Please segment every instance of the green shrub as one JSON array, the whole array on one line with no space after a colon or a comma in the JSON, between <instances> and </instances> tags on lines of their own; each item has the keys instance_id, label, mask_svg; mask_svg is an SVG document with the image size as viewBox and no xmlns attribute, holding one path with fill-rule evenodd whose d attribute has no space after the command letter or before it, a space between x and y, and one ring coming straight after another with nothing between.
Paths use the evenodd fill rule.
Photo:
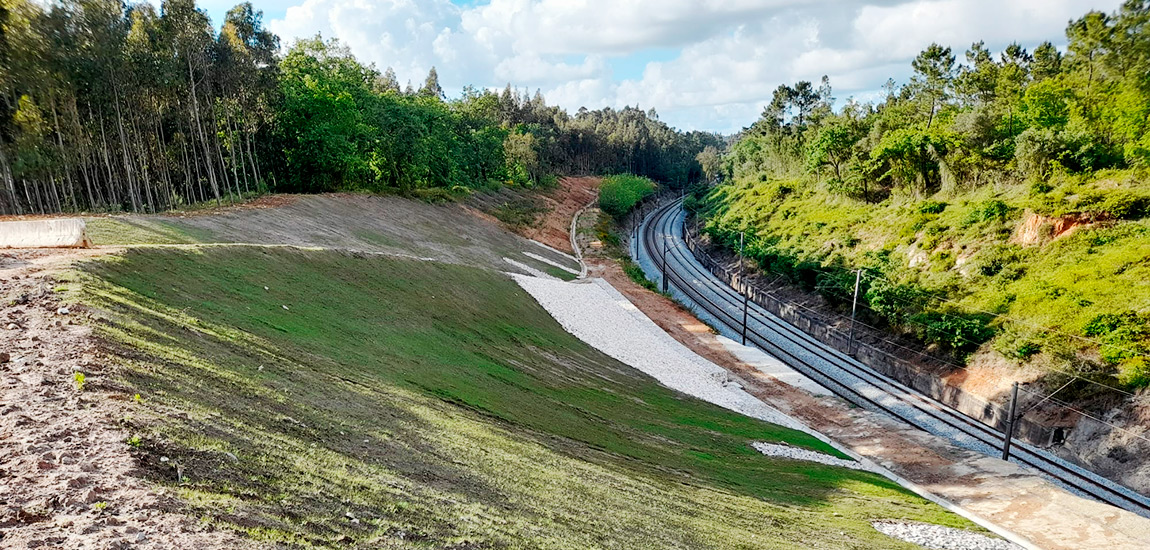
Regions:
<instances>
[{"instance_id":1,"label":"green shrub","mask_svg":"<svg viewBox=\"0 0 1150 550\"><path fill-rule=\"evenodd\" d=\"M624 272L636 283L650 291L659 292L658 286L652 281L647 278L640 266L628 257L625 257L620 260Z\"/></svg>"},{"instance_id":2,"label":"green shrub","mask_svg":"<svg viewBox=\"0 0 1150 550\"><path fill-rule=\"evenodd\" d=\"M915 286L894 283L884 278L878 278L868 282L865 294L866 301L869 305L870 309L889 323L893 325L901 325L906 323L907 319L919 312L927 299L926 294Z\"/></svg>"},{"instance_id":3,"label":"green shrub","mask_svg":"<svg viewBox=\"0 0 1150 550\"><path fill-rule=\"evenodd\" d=\"M1112 365L1119 365L1133 359L1150 355L1150 314L1139 314L1135 312L1125 312L1120 314L1106 313L1097 315L1083 327L1083 334L1089 337L1097 338L1101 341L1100 352L1103 360Z\"/></svg>"},{"instance_id":4,"label":"green shrub","mask_svg":"<svg viewBox=\"0 0 1150 550\"><path fill-rule=\"evenodd\" d=\"M1150 386L1150 362L1144 355L1126 360L1118 366L1118 373L1117 377L1120 383L1124 386L1131 389L1138 389Z\"/></svg>"},{"instance_id":5,"label":"green shrub","mask_svg":"<svg viewBox=\"0 0 1150 550\"><path fill-rule=\"evenodd\" d=\"M631 175L616 175L605 178L600 186L599 205L602 210L616 219L623 217L643 199L655 192L656 184L648 178Z\"/></svg>"},{"instance_id":6,"label":"green shrub","mask_svg":"<svg viewBox=\"0 0 1150 550\"><path fill-rule=\"evenodd\" d=\"M948 205L944 202L932 201L925 201L919 205L918 211L922 214L940 214L945 210Z\"/></svg>"},{"instance_id":7,"label":"green shrub","mask_svg":"<svg viewBox=\"0 0 1150 550\"><path fill-rule=\"evenodd\" d=\"M994 329L989 326L987 316L961 314L957 313L927 312L913 316L910 320L919 336L925 342L938 344L955 351L966 353L973 351L981 344L991 339L994 335Z\"/></svg>"},{"instance_id":8,"label":"green shrub","mask_svg":"<svg viewBox=\"0 0 1150 550\"><path fill-rule=\"evenodd\" d=\"M1029 193L1033 196L1043 195L1053 190L1054 186L1045 181L1039 180L1033 182L1030 186Z\"/></svg>"},{"instance_id":9,"label":"green shrub","mask_svg":"<svg viewBox=\"0 0 1150 550\"><path fill-rule=\"evenodd\" d=\"M993 340L992 347L1005 357L1021 361L1025 361L1042 351L1042 346L1039 340L1033 333L1019 330L1013 327L1009 327Z\"/></svg>"},{"instance_id":10,"label":"green shrub","mask_svg":"<svg viewBox=\"0 0 1150 550\"><path fill-rule=\"evenodd\" d=\"M993 199L977 205L973 208L968 216L967 221L971 223L986 222L1003 222L1008 219L1015 209L1011 207L1001 200Z\"/></svg>"},{"instance_id":11,"label":"green shrub","mask_svg":"<svg viewBox=\"0 0 1150 550\"><path fill-rule=\"evenodd\" d=\"M491 212L497 219L504 223L513 227L523 227L531 225L535 223L539 216L547 211L547 209L538 204L535 200L527 199L521 199L509 202L505 202Z\"/></svg>"},{"instance_id":12,"label":"green shrub","mask_svg":"<svg viewBox=\"0 0 1150 550\"><path fill-rule=\"evenodd\" d=\"M1146 217L1150 210L1150 197L1139 195L1123 190L1108 193L1098 206L1099 210L1112 218L1131 220Z\"/></svg>"},{"instance_id":13,"label":"green shrub","mask_svg":"<svg viewBox=\"0 0 1150 550\"><path fill-rule=\"evenodd\" d=\"M975 257L974 265L978 273L984 276L991 277L999 275L1005 280L1017 280L1025 272L1024 261L1020 248L1013 245L997 245L983 250Z\"/></svg>"},{"instance_id":14,"label":"green shrub","mask_svg":"<svg viewBox=\"0 0 1150 550\"><path fill-rule=\"evenodd\" d=\"M419 188L412 191L413 197L429 203L437 203L454 202L458 197L448 189L440 187L431 187L429 188Z\"/></svg>"}]
</instances>

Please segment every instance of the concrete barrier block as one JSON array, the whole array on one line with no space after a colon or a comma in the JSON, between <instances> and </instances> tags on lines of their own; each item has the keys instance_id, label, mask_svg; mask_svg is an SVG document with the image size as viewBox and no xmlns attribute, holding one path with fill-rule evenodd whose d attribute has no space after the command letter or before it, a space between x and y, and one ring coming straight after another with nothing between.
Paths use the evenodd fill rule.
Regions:
<instances>
[{"instance_id":1,"label":"concrete barrier block","mask_svg":"<svg viewBox=\"0 0 1150 550\"><path fill-rule=\"evenodd\" d=\"M92 244L86 234L86 225L83 219L43 219L35 220L0 222L0 249L9 248L89 248Z\"/></svg>"}]
</instances>

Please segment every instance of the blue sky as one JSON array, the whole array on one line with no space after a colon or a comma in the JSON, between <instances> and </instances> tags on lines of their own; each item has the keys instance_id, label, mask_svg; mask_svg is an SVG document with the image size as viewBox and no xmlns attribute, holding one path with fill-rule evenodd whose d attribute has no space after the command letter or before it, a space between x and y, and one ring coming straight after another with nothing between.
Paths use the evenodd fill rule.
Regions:
<instances>
[{"instance_id":1,"label":"blue sky","mask_svg":"<svg viewBox=\"0 0 1150 550\"><path fill-rule=\"evenodd\" d=\"M509 83L522 89L541 89L548 101L568 108L636 105L657 110L663 120L681 128L733 132L753 122L777 85L829 76L840 103L848 97L864 100L874 97L889 77L903 83L909 76L911 58L933 41L953 47L959 59L972 42L983 39L995 51L1016 40L1029 49L1046 39L1062 46L1067 22L1093 9L1113 12L1122 0L268 0L252 2L265 13L265 23L289 45L292 39L320 34L341 39L363 61L395 69L401 81L421 82L430 67L435 65L446 90L457 93L464 85L499 88ZM234 1L200 0L217 25Z\"/></svg>"}]
</instances>

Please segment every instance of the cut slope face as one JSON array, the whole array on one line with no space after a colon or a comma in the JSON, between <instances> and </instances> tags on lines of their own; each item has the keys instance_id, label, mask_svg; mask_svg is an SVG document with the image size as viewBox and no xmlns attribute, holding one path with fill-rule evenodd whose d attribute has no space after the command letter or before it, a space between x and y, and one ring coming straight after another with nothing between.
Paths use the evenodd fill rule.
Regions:
<instances>
[{"instance_id":1,"label":"cut slope face","mask_svg":"<svg viewBox=\"0 0 1150 550\"><path fill-rule=\"evenodd\" d=\"M108 312L97 331L128 358L124 382L141 396L130 421L140 442L137 456L155 480L178 486L197 515L263 539L307 546L363 546L397 548L900 548L900 544L873 531L871 520L901 518L968 527L967 523L873 474L764 456L751 447L753 441L782 442L830 454L836 452L807 434L751 419L671 391L581 342L566 332L510 278L489 270L432 262L321 251L243 247L206 247L199 250L145 249L84 265L84 300Z\"/></svg>"},{"instance_id":2,"label":"cut slope face","mask_svg":"<svg viewBox=\"0 0 1150 550\"><path fill-rule=\"evenodd\" d=\"M552 265L529 257L529 252L576 271L580 268L576 261L503 230L497 225L477 218L458 204L436 205L389 196L328 194L324 195L272 195L246 205L181 216L171 215L106 217L88 219L92 240L98 245L223 243L242 243L333 248L435 259L442 262L475 266L505 271L519 271L502 258L509 258L548 273L556 271Z\"/></svg>"}]
</instances>

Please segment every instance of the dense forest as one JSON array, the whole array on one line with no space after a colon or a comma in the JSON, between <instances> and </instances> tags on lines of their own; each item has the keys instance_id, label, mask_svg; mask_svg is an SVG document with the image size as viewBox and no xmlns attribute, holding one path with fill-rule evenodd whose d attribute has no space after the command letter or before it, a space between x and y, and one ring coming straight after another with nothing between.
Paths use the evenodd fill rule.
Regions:
<instances>
[{"instance_id":1,"label":"dense forest","mask_svg":"<svg viewBox=\"0 0 1150 550\"><path fill-rule=\"evenodd\" d=\"M192 203L232 201L257 192L356 190L435 196L500 185L543 185L557 174L631 172L679 187L703 177L697 154L722 144L713 134L678 132L640 108L585 110L571 115L541 97L508 87L500 92L470 88L449 101L433 67L421 87L401 87L393 72L363 64L335 40L301 39L283 52L280 39L264 28L261 13L245 2L230 10L218 29L192 0L166 0L158 11L148 2L128 4L115 0L67 0L45 4L28 0L0 0L0 215L72 211L158 211Z\"/></svg>"},{"instance_id":2,"label":"dense forest","mask_svg":"<svg viewBox=\"0 0 1150 550\"><path fill-rule=\"evenodd\" d=\"M846 100L837 110L830 81L779 86L760 119L740 134L723 161L724 186L697 192L689 204L706 218L706 233L732 248L747 231L747 255L769 272L780 274L839 305L850 303L856 269L862 268L863 316L867 321L913 337L958 361L993 352L1007 362L1028 363L1104 384L1135 388L1150 385L1150 189L1150 1L1129 0L1115 13L1091 12L1067 25L1065 50L1046 41L1030 50L1016 43L995 54L979 41L959 56L949 47L933 43L913 60L913 77L906 84L887 83L885 99L872 104ZM1097 384L1074 384L1062 394L1098 388Z\"/></svg>"}]
</instances>

